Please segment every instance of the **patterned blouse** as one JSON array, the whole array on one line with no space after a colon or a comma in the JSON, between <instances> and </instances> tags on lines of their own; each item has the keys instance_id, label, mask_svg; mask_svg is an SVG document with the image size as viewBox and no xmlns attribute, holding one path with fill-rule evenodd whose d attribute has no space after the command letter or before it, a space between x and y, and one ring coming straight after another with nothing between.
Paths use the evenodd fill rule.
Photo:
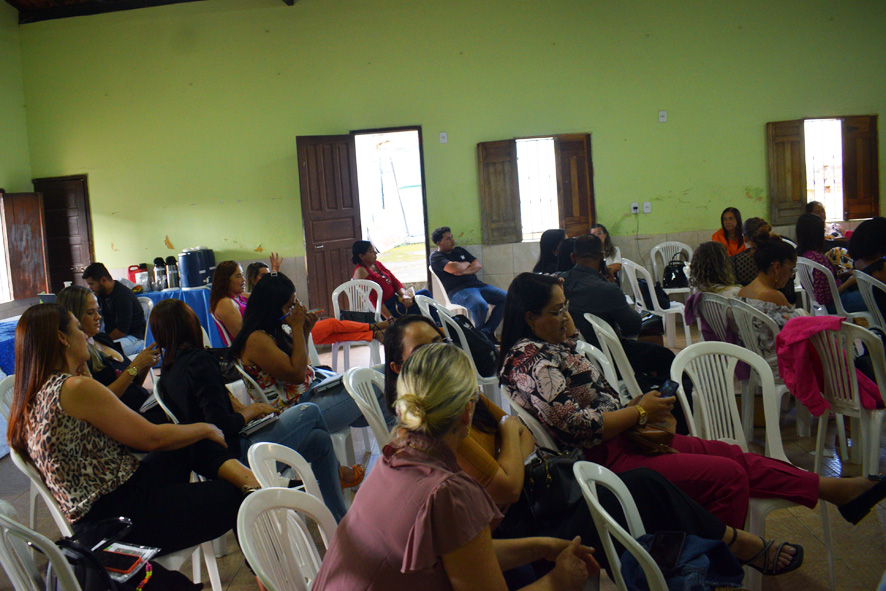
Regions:
<instances>
[{"instance_id":1,"label":"patterned blouse","mask_svg":"<svg viewBox=\"0 0 886 591\"><path fill-rule=\"evenodd\" d=\"M121 444L100 431L89 423L70 416L63 410L59 399L63 383L72 375L58 372L50 377L34 398L28 416L27 452L65 516L72 524L81 519L98 499L118 488L134 474L139 465L139 460Z\"/></svg>"},{"instance_id":2,"label":"patterned blouse","mask_svg":"<svg viewBox=\"0 0 886 591\"><path fill-rule=\"evenodd\" d=\"M617 394L605 380L594 365L575 349L575 341L567 340L559 344L553 344L536 339L524 338L517 342L507 353L501 374L502 382L510 398L534 415L551 430L556 439L568 446L589 448L602 443L603 427L602 413L622 409Z\"/></svg>"},{"instance_id":3,"label":"patterned blouse","mask_svg":"<svg viewBox=\"0 0 886 591\"><path fill-rule=\"evenodd\" d=\"M268 398L269 403L282 410L289 406L297 403L302 394L309 388L315 377L314 369L308 364L304 382L298 384L277 380L258 366L253 364L243 364L244 371L252 377ZM263 402L256 399L250 390L250 396L257 402Z\"/></svg>"},{"instance_id":4,"label":"patterned blouse","mask_svg":"<svg viewBox=\"0 0 886 591\"><path fill-rule=\"evenodd\" d=\"M833 298L827 277L820 271L815 270L812 274L813 276L813 295L816 302L821 305L825 306L829 306L833 304ZM828 268L832 275L838 288L841 286L842 282L836 276L836 272L828 259L824 254L813 251L806 251L801 256Z\"/></svg>"},{"instance_id":5,"label":"patterned blouse","mask_svg":"<svg viewBox=\"0 0 886 591\"><path fill-rule=\"evenodd\" d=\"M767 316L776 324L779 329L783 328L787 321L792 318L801 315L805 313L790 306L781 306L770 302L742 297L738 297L738 299L753 307ZM768 327L761 321L754 319L754 327L758 342L758 346L765 352L767 357L775 356L776 352L776 335L771 333Z\"/></svg>"}]
</instances>

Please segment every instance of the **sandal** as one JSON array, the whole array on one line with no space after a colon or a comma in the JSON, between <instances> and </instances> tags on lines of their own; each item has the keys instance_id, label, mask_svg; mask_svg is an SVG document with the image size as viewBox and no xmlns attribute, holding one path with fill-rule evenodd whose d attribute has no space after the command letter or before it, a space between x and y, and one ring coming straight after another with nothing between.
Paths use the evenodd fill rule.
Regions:
<instances>
[{"instance_id":1,"label":"sandal","mask_svg":"<svg viewBox=\"0 0 886 591\"><path fill-rule=\"evenodd\" d=\"M365 467L359 463L351 467L354 472L353 478L346 480L344 476L344 468L340 466L340 483L342 489L350 488L358 486L362 482L365 475Z\"/></svg>"},{"instance_id":2,"label":"sandal","mask_svg":"<svg viewBox=\"0 0 886 591\"><path fill-rule=\"evenodd\" d=\"M804 557L804 550L802 546L786 542L782 542L777 548L774 561L771 557L770 550L775 542L774 540L765 540L761 537L763 544L763 549L753 557L746 561L741 561L742 566L747 565L765 575L782 575L797 569L802 565ZM783 567L779 567L779 562L778 558L786 545L795 548L795 554L791 556L791 561ZM751 563L763 557L763 566L761 567Z\"/></svg>"},{"instance_id":3,"label":"sandal","mask_svg":"<svg viewBox=\"0 0 886 591\"><path fill-rule=\"evenodd\" d=\"M871 488L850 501L839 506L838 509L842 517L854 525L860 521L880 502L886 499L886 475L868 475L868 479L878 483Z\"/></svg>"}]
</instances>

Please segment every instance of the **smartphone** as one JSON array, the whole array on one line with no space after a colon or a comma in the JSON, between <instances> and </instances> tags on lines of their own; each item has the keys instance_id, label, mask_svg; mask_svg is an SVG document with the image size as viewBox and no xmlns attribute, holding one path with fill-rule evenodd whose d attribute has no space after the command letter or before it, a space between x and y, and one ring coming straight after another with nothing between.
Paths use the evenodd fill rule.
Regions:
<instances>
[{"instance_id":1,"label":"smartphone","mask_svg":"<svg viewBox=\"0 0 886 591\"><path fill-rule=\"evenodd\" d=\"M649 553L659 567L663 571L668 571L676 568L684 544L686 533L681 531L665 531L655 533L650 548Z\"/></svg>"},{"instance_id":2,"label":"smartphone","mask_svg":"<svg viewBox=\"0 0 886 591\"><path fill-rule=\"evenodd\" d=\"M679 384L672 380L668 379L657 388L661 395L661 397L671 397L675 395L678 388L679 388Z\"/></svg>"},{"instance_id":3,"label":"smartphone","mask_svg":"<svg viewBox=\"0 0 886 591\"><path fill-rule=\"evenodd\" d=\"M134 571L142 562L141 557L137 555L123 553L112 551L104 550L99 553L99 559L108 571L124 574L128 574Z\"/></svg>"}]
</instances>

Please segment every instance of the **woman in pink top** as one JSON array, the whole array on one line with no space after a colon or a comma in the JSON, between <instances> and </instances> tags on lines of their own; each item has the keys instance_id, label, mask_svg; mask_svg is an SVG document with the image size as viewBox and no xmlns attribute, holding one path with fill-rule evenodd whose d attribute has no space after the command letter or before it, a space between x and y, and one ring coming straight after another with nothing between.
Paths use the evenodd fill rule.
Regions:
<instances>
[{"instance_id":1,"label":"woman in pink top","mask_svg":"<svg viewBox=\"0 0 886 591\"><path fill-rule=\"evenodd\" d=\"M245 292L246 280L241 267L238 263L229 259L218 264L213 277L212 289L210 295L210 309L225 344L229 346L232 339L239 332L242 325L242 317L249 297Z\"/></svg>"},{"instance_id":2,"label":"woman in pink top","mask_svg":"<svg viewBox=\"0 0 886 591\"><path fill-rule=\"evenodd\" d=\"M398 383L396 407L400 418L398 435L384 450L383 455L365 483L335 534L313 587L314 591L379 590L506 590L503 571L543 558L557 562L551 573L524 589L580 590L590 575L598 575L599 567L591 556L591 549L580 545L580 539L529 538L493 540L489 531L502 519L498 508L479 483L460 469L454 452L466 437L478 398L475 373L468 357L453 345L433 344L420 348L404 363Z\"/></svg>"},{"instance_id":3,"label":"woman in pink top","mask_svg":"<svg viewBox=\"0 0 886 591\"><path fill-rule=\"evenodd\" d=\"M381 286L383 303L382 314L385 318L394 318L407 314L421 314L420 310L414 302L414 295L423 295L427 297L432 297L431 293L426 289L415 292L406 289L398 279L382 264L377 259L377 251L369 241L359 240L352 245L352 261L355 265L352 279L365 279L373 281ZM375 305L375 294L370 294L371 304Z\"/></svg>"},{"instance_id":4,"label":"woman in pink top","mask_svg":"<svg viewBox=\"0 0 886 591\"><path fill-rule=\"evenodd\" d=\"M738 209L734 207L728 207L721 213L721 229L716 232L712 235L711 240L723 244L727 249L728 256L733 256L745 250L746 248L742 232L742 220L741 215Z\"/></svg>"}]
</instances>

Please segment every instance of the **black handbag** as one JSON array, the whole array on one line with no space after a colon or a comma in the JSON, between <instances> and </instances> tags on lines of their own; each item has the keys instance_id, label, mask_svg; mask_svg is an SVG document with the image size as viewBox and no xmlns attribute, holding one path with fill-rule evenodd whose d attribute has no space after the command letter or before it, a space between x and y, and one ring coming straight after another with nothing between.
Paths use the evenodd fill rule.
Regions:
<instances>
[{"instance_id":1,"label":"black handbag","mask_svg":"<svg viewBox=\"0 0 886 591\"><path fill-rule=\"evenodd\" d=\"M340 320L347 320L373 325L376 321L376 317L374 312L367 312L344 310L340 310Z\"/></svg>"},{"instance_id":2,"label":"black handbag","mask_svg":"<svg viewBox=\"0 0 886 591\"><path fill-rule=\"evenodd\" d=\"M638 277L638 286L642 296L644 307L648 310L654 310L653 301L651 297L648 284L646 280ZM661 308L665 310L669 309L670 305L670 298L664 290L659 282L656 282L654 286L655 295Z\"/></svg>"},{"instance_id":3,"label":"black handbag","mask_svg":"<svg viewBox=\"0 0 886 591\"><path fill-rule=\"evenodd\" d=\"M60 539L56 543L69 562L76 578L84 591L114 591L128 588L114 581L97 556L90 548L103 540L109 544L122 538L131 528L131 520L122 517L117 518L108 518L95 522L73 536ZM51 567L47 567L46 589L56 589L56 581L51 571Z\"/></svg>"},{"instance_id":4,"label":"black handbag","mask_svg":"<svg viewBox=\"0 0 886 591\"><path fill-rule=\"evenodd\" d=\"M685 272L686 252L680 251L674 255L665 267L662 280L662 286L665 288L684 288L689 286L689 282Z\"/></svg>"}]
</instances>

